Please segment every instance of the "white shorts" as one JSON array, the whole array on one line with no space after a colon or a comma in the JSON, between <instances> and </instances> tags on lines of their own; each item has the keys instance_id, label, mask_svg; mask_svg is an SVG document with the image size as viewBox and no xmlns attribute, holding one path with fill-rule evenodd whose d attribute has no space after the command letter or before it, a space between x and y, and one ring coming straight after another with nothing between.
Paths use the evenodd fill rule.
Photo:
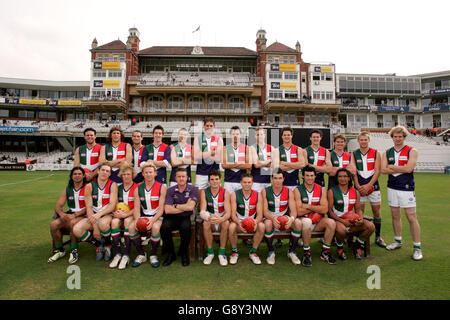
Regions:
<instances>
[{"instance_id":1,"label":"white shorts","mask_svg":"<svg viewBox=\"0 0 450 320\"><path fill-rule=\"evenodd\" d=\"M366 196L361 196L360 198L360 202L380 203L381 203L381 193L378 189L378 191L373 191L370 195Z\"/></svg>"},{"instance_id":2,"label":"white shorts","mask_svg":"<svg viewBox=\"0 0 450 320\"><path fill-rule=\"evenodd\" d=\"M416 201L415 192L413 191L402 191L389 188L387 189L388 193L388 202L389 206L394 207L407 208L416 207Z\"/></svg>"},{"instance_id":3,"label":"white shorts","mask_svg":"<svg viewBox=\"0 0 450 320\"><path fill-rule=\"evenodd\" d=\"M225 190L226 190L231 194L240 189L242 189L242 185L240 183L228 182L224 182L224 186L223 186Z\"/></svg>"},{"instance_id":4,"label":"white shorts","mask_svg":"<svg viewBox=\"0 0 450 320\"><path fill-rule=\"evenodd\" d=\"M253 183L252 188L255 191L259 193L261 193L262 190L266 188L271 186L271 184L269 183Z\"/></svg>"},{"instance_id":5,"label":"white shorts","mask_svg":"<svg viewBox=\"0 0 450 320\"><path fill-rule=\"evenodd\" d=\"M296 186L284 186L286 187L290 190L293 191L298 187Z\"/></svg>"},{"instance_id":6,"label":"white shorts","mask_svg":"<svg viewBox=\"0 0 450 320\"><path fill-rule=\"evenodd\" d=\"M208 179L208 175L196 175L196 179L195 186L198 187L199 190L203 190L207 188L209 185Z\"/></svg>"}]
</instances>

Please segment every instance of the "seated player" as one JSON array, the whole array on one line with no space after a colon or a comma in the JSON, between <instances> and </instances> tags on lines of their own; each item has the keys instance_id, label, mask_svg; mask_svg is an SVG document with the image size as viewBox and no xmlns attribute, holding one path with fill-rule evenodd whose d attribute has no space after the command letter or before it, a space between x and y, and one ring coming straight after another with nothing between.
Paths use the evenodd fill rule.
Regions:
<instances>
[{"instance_id":1,"label":"seated player","mask_svg":"<svg viewBox=\"0 0 450 320\"><path fill-rule=\"evenodd\" d=\"M374 231L375 227L373 223L363 219L363 214L359 206L360 195L356 188L352 187L351 183L351 174L346 168L341 168L336 172L337 182L338 184L328 191L328 214L336 223L336 237L338 249L338 255L341 260L346 260L346 256L344 251L343 244L344 240L350 235L357 235L357 240L354 245L353 249L356 260L362 259L361 248L364 248L366 242Z\"/></svg>"},{"instance_id":2,"label":"seated player","mask_svg":"<svg viewBox=\"0 0 450 320\"><path fill-rule=\"evenodd\" d=\"M312 266L312 262L310 250L311 231L325 232L320 258L330 264L336 264L336 260L332 256L330 252L331 243L335 233L336 226L335 221L324 216L328 210L328 204L327 197L324 193L324 188L320 185L316 183L316 172L314 168L310 166L306 166L302 170L303 183L294 191L295 198L295 202L297 206L297 213L302 222L303 246L304 254L302 260L302 264L307 267Z\"/></svg>"},{"instance_id":3,"label":"seated player","mask_svg":"<svg viewBox=\"0 0 450 320\"><path fill-rule=\"evenodd\" d=\"M214 257L213 240L212 231L220 231L219 262L221 266L226 266L228 263L225 251L228 238L229 219L231 214L230 194L220 185L221 181L220 171L214 170L209 173L209 187L199 191L200 197L200 215L203 220L203 231L206 244L208 248L207 254L203 262L206 265L210 265Z\"/></svg>"},{"instance_id":4,"label":"seated player","mask_svg":"<svg viewBox=\"0 0 450 320\"><path fill-rule=\"evenodd\" d=\"M111 252L112 244L110 239L112 214L116 209L118 189L117 184L109 179L111 172L111 166L103 162L99 167L98 178L85 186L85 200L87 217L84 218L73 227L73 233L79 240L93 244L96 248L96 260L99 261L103 259L108 262L111 258Z\"/></svg>"},{"instance_id":5,"label":"seated player","mask_svg":"<svg viewBox=\"0 0 450 320\"><path fill-rule=\"evenodd\" d=\"M290 247L287 255L294 264L301 264L295 252L296 247L301 234L301 221L295 219L297 215L294 196L293 192L283 185L284 179L283 173L280 169L275 168L272 174L272 185L262 190L261 195L263 201L263 205L265 232L265 238L268 245L268 252L267 263L273 265L275 262L275 252L273 242L274 229L279 231L281 226L277 218L285 215L290 217L285 226L285 230L292 230L291 233Z\"/></svg>"},{"instance_id":6,"label":"seated player","mask_svg":"<svg viewBox=\"0 0 450 320\"><path fill-rule=\"evenodd\" d=\"M257 254L257 249L264 236L264 223L262 222L263 214L262 204L263 202L256 191L252 190L253 179L251 175L246 173L241 176L241 181L242 189L240 189L231 194L231 217L232 221L229 227L229 237L232 250L232 254L230 257L230 264L236 264L238 260L239 256L237 245L238 236L238 232L248 233L243 227L242 222L243 220L249 217L253 218L256 222L254 228L253 245L250 250L249 257L254 264L261 264L261 261Z\"/></svg>"},{"instance_id":7,"label":"seated player","mask_svg":"<svg viewBox=\"0 0 450 320\"><path fill-rule=\"evenodd\" d=\"M147 163L142 166L142 171L144 182L135 189L134 194L135 207L134 214L134 223L130 223L130 236L137 249L139 254L136 258L132 266L137 267L144 263L147 259L146 255L141 245L141 240L136 226L138 223L139 219L148 219L147 232L151 232L151 248L149 260L153 268L159 267L160 264L157 255L157 250L161 237L160 231L162 223L164 210L164 205L166 197L166 188L163 183L156 181L157 169L153 163Z\"/></svg>"},{"instance_id":8,"label":"seated player","mask_svg":"<svg viewBox=\"0 0 450 320\"><path fill-rule=\"evenodd\" d=\"M134 193L139 185L133 181L136 176L135 170L133 166L125 162L121 167L118 176L122 179L123 183L118 188L118 203L122 203L128 206L129 210L120 209L113 211L113 218L111 222L111 233L115 251L115 255L109 266L111 268L125 269L129 262L130 246L129 226L133 223L134 203ZM124 229L124 254L122 254L121 247L121 229Z\"/></svg>"},{"instance_id":9,"label":"seated player","mask_svg":"<svg viewBox=\"0 0 450 320\"><path fill-rule=\"evenodd\" d=\"M78 240L72 230L73 226L81 220L86 215L86 210L84 197L86 181L84 170L82 167L78 166L73 168L70 173L70 179L67 187L63 190L55 207L55 212L54 219L50 225L50 230L56 249L48 260L49 263L54 262L64 256L65 252L62 241L62 229L70 230L71 249L70 253L69 262L71 264L75 263L78 259ZM64 213L63 208L67 202L68 210Z\"/></svg>"}]
</instances>

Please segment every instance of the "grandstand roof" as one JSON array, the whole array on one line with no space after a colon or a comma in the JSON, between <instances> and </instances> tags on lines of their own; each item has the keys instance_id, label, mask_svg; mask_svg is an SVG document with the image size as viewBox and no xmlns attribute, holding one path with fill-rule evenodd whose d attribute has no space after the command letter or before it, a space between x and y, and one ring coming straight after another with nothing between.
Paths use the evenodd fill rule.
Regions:
<instances>
[{"instance_id":1,"label":"grandstand roof","mask_svg":"<svg viewBox=\"0 0 450 320\"><path fill-rule=\"evenodd\" d=\"M91 51L106 50L127 50L127 46L120 40L117 40L113 41L98 47L90 50L93 50Z\"/></svg>"},{"instance_id":2,"label":"grandstand roof","mask_svg":"<svg viewBox=\"0 0 450 320\"><path fill-rule=\"evenodd\" d=\"M139 51L139 55L143 55L164 56L166 55L171 56L191 56L193 51L194 47L190 46L154 46ZM204 56L256 56L256 52L246 48L242 47L201 47Z\"/></svg>"},{"instance_id":3,"label":"grandstand roof","mask_svg":"<svg viewBox=\"0 0 450 320\"><path fill-rule=\"evenodd\" d=\"M49 89L52 88L59 88L72 89L74 88L82 90L89 90L90 82L88 81L56 81L46 80L30 79L8 78L4 77L0 77L0 86L7 88L15 88L19 85L22 89L34 89L38 87L44 87Z\"/></svg>"},{"instance_id":4,"label":"grandstand roof","mask_svg":"<svg viewBox=\"0 0 450 320\"><path fill-rule=\"evenodd\" d=\"M412 76L415 76L423 78L431 78L435 77L450 76L450 70L446 70L448 71L444 71L429 73L414 75Z\"/></svg>"},{"instance_id":5,"label":"grandstand roof","mask_svg":"<svg viewBox=\"0 0 450 320\"><path fill-rule=\"evenodd\" d=\"M298 52L294 49L287 46L283 44L278 42L275 42L266 48L266 52L272 52L291 53L296 53Z\"/></svg>"}]
</instances>

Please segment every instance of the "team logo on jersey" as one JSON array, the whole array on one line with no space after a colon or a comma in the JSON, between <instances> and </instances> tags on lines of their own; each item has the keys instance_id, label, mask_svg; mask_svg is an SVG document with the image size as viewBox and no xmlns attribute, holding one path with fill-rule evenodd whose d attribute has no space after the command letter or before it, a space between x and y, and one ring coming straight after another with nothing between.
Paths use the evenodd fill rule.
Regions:
<instances>
[{"instance_id":1,"label":"team logo on jersey","mask_svg":"<svg viewBox=\"0 0 450 320\"><path fill-rule=\"evenodd\" d=\"M269 204L272 205L275 203L273 201L269 201Z\"/></svg>"},{"instance_id":2,"label":"team logo on jersey","mask_svg":"<svg viewBox=\"0 0 450 320\"><path fill-rule=\"evenodd\" d=\"M208 206L213 206L213 203L208 202Z\"/></svg>"},{"instance_id":3,"label":"team logo on jersey","mask_svg":"<svg viewBox=\"0 0 450 320\"><path fill-rule=\"evenodd\" d=\"M140 197L140 200L143 201L145 200L145 197Z\"/></svg>"},{"instance_id":4,"label":"team logo on jersey","mask_svg":"<svg viewBox=\"0 0 450 320\"><path fill-rule=\"evenodd\" d=\"M240 208L245 208L245 205L244 204L240 204L239 207Z\"/></svg>"},{"instance_id":5,"label":"team logo on jersey","mask_svg":"<svg viewBox=\"0 0 450 320\"><path fill-rule=\"evenodd\" d=\"M360 163L363 161L360 159L358 159L357 162Z\"/></svg>"},{"instance_id":6,"label":"team logo on jersey","mask_svg":"<svg viewBox=\"0 0 450 320\"><path fill-rule=\"evenodd\" d=\"M389 161L394 161L394 158L391 157L390 156Z\"/></svg>"},{"instance_id":7,"label":"team logo on jersey","mask_svg":"<svg viewBox=\"0 0 450 320\"><path fill-rule=\"evenodd\" d=\"M307 202L309 199L306 197L302 199L304 201L302 202Z\"/></svg>"},{"instance_id":8,"label":"team logo on jersey","mask_svg":"<svg viewBox=\"0 0 450 320\"><path fill-rule=\"evenodd\" d=\"M286 155L284 154L281 155L282 158L286 158Z\"/></svg>"},{"instance_id":9,"label":"team logo on jersey","mask_svg":"<svg viewBox=\"0 0 450 320\"><path fill-rule=\"evenodd\" d=\"M207 143L205 142L203 142L202 145L207 145Z\"/></svg>"},{"instance_id":10,"label":"team logo on jersey","mask_svg":"<svg viewBox=\"0 0 450 320\"><path fill-rule=\"evenodd\" d=\"M74 198L75 197L71 196L70 195L69 200L74 200Z\"/></svg>"},{"instance_id":11,"label":"team logo on jersey","mask_svg":"<svg viewBox=\"0 0 450 320\"><path fill-rule=\"evenodd\" d=\"M185 192L185 197L189 197L190 192L189 194L189 192Z\"/></svg>"},{"instance_id":12,"label":"team logo on jersey","mask_svg":"<svg viewBox=\"0 0 450 320\"><path fill-rule=\"evenodd\" d=\"M99 197L96 195L91 196L95 199L97 199Z\"/></svg>"},{"instance_id":13,"label":"team logo on jersey","mask_svg":"<svg viewBox=\"0 0 450 320\"><path fill-rule=\"evenodd\" d=\"M107 153L108 156L112 156L114 154L110 152Z\"/></svg>"},{"instance_id":14,"label":"team logo on jersey","mask_svg":"<svg viewBox=\"0 0 450 320\"><path fill-rule=\"evenodd\" d=\"M84 153L82 153L81 156L84 157L87 155Z\"/></svg>"},{"instance_id":15,"label":"team logo on jersey","mask_svg":"<svg viewBox=\"0 0 450 320\"><path fill-rule=\"evenodd\" d=\"M339 164L339 161L334 161L334 164Z\"/></svg>"},{"instance_id":16,"label":"team logo on jersey","mask_svg":"<svg viewBox=\"0 0 450 320\"><path fill-rule=\"evenodd\" d=\"M309 156L309 159L314 159L314 156Z\"/></svg>"},{"instance_id":17,"label":"team logo on jersey","mask_svg":"<svg viewBox=\"0 0 450 320\"><path fill-rule=\"evenodd\" d=\"M337 202L338 204L342 204L345 202L342 200L338 200Z\"/></svg>"},{"instance_id":18,"label":"team logo on jersey","mask_svg":"<svg viewBox=\"0 0 450 320\"><path fill-rule=\"evenodd\" d=\"M153 154L155 153L149 153L148 155L153 157Z\"/></svg>"}]
</instances>

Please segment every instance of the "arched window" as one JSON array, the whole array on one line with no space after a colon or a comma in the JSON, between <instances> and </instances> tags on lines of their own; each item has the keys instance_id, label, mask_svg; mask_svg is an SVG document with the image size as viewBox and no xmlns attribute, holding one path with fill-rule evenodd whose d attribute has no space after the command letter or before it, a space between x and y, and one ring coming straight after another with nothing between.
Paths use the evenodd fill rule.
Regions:
<instances>
[{"instance_id":1,"label":"arched window","mask_svg":"<svg viewBox=\"0 0 450 320\"><path fill-rule=\"evenodd\" d=\"M213 96L209 98L208 107L209 110L223 110L225 107L224 98L221 96Z\"/></svg>"},{"instance_id":2,"label":"arched window","mask_svg":"<svg viewBox=\"0 0 450 320\"><path fill-rule=\"evenodd\" d=\"M171 110L184 110L184 99L180 96L170 96L168 102L168 109Z\"/></svg>"},{"instance_id":3,"label":"arched window","mask_svg":"<svg viewBox=\"0 0 450 320\"><path fill-rule=\"evenodd\" d=\"M203 97L199 96L193 96L189 98L188 107L190 109L203 109L205 108L204 101Z\"/></svg>"},{"instance_id":4,"label":"arched window","mask_svg":"<svg viewBox=\"0 0 450 320\"><path fill-rule=\"evenodd\" d=\"M229 101L229 109L239 113L240 112L244 112L245 110L244 99L240 97L231 97Z\"/></svg>"},{"instance_id":5,"label":"arched window","mask_svg":"<svg viewBox=\"0 0 450 320\"><path fill-rule=\"evenodd\" d=\"M149 97L148 102L148 110L151 111L162 110L163 108L163 100L161 96L155 96L157 95Z\"/></svg>"}]
</instances>

